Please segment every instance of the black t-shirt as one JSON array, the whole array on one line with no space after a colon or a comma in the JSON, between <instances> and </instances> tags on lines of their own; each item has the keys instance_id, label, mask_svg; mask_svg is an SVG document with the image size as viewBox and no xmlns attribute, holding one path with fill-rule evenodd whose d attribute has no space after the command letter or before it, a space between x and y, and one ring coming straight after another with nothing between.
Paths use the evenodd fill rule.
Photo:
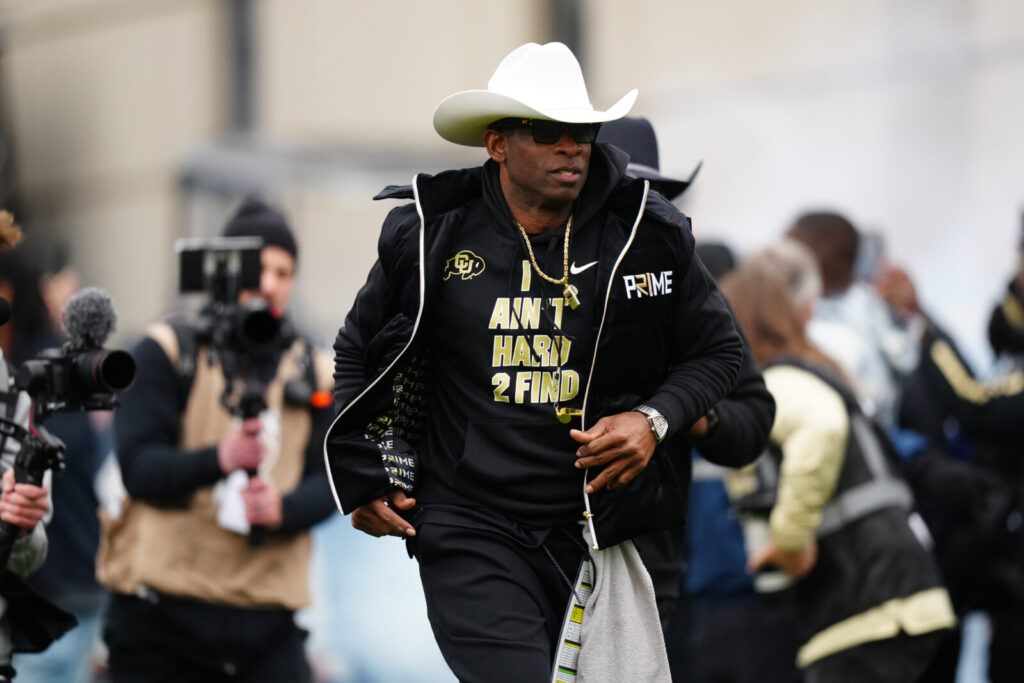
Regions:
<instances>
[{"instance_id":1,"label":"black t-shirt","mask_svg":"<svg viewBox=\"0 0 1024 683\"><path fill-rule=\"evenodd\" d=\"M461 229L451 246L430 327L432 392L417 500L422 503L454 502L479 504L531 525L558 526L581 518L583 471L574 467L577 444L568 431L581 425L579 415L593 353L595 313L600 299L596 282L600 224L574 225L570 228L569 283L577 288L580 306L572 310L563 296L563 286L544 281L530 261L522 236L506 212L496 211L483 201L470 205ZM564 227L530 238L539 269L557 281L564 275ZM565 422L558 420L556 409L578 412Z\"/></svg>"}]
</instances>

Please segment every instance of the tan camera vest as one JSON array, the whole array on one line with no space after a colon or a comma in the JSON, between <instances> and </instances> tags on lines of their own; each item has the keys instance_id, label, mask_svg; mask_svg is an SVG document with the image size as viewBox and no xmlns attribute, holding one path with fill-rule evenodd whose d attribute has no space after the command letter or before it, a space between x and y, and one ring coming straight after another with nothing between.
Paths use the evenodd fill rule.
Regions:
<instances>
[{"instance_id":1,"label":"tan camera vest","mask_svg":"<svg viewBox=\"0 0 1024 683\"><path fill-rule=\"evenodd\" d=\"M216 521L217 509L212 486L196 490L185 508L158 507L125 497L120 518L113 518L103 509L100 514L103 530L97 561L97 579L115 591L134 595L148 588L175 596L242 607L281 607L294 610L309 603L308 577L311 542L309 531L287 536L268 535L260 546L250 547L247 537L221 528ZM279 457L267 474L284 494L296 487L301 480L312 419L309 408L284 405L283 384L300 376L298 360L304 349L299 340L282 356L277 375L266 391L267 407L281 411L281 440ZM228 430L233 418L219 401L225 383L220 365L208 365L206 349L199 347L194 378L181 425L180 447L187 451L215 445ZM171 326L161 323L151 326L147 334L159 343L173 364L177 363L179 352L177 338ZM330 386L328 360L313 354L319 390Z\"/></svg>"}]
</instances>

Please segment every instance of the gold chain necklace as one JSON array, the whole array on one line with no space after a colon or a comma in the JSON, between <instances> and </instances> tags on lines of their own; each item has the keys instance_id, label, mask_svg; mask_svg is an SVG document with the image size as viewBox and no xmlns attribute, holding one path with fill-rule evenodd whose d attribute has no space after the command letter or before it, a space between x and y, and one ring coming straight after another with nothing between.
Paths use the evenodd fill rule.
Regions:
<instances>
[{"instance_id":1,"label":"gold chain necklace","mask_svg":"<svg viewBox=\"0 0 1024 683\"><path fill-rule=\"evenodd\" d=\"M563 275L559 280L549 276L540 269L536 259L528 236L522 225L514 219L514 222L524 239L530 260L533 268L543 279L553 284L563 286L563 297L571 309L576 309L580 304L578 296L578 290L575 286L568 284L569 268L569 256L570 234L573 217L571 214L566 225L563 253Z\"/></svg>"}]
</instances>

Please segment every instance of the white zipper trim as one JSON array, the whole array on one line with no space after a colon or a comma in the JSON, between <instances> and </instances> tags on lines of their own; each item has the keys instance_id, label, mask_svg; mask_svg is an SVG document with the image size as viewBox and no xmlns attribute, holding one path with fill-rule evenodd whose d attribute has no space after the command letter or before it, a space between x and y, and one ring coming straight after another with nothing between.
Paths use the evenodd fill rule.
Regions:
<instances>
[{"instance_id":1,"label":"white zipper trim","mask_svg":"<svg viewBox=\"0 0 1024 683\"><path fill-rule=\"evenodd\" d=\"M587 380L583 403L583 412L581 416L581 429L586 430L586 413L592 377L597 357L597 353L600 340L607 314L608 306L616 272L622 260L633 242L644 213L649 192L650 185L649 181L644 180L644 191L639 211L627 241L617 258L609 277L601 321L595 338L593 354ZM589 470L584 473L583 488L583 495L585 507L584 515L590 531L593 550L599 550L589 498L586 492Z\"/></svg>"},{"instance_id":2,"label":"white zipper trim","mask_svg":"<svg viewBox=\"0 0 1024 683\"><path fill-rule=\"evenodd\" d=\"M424 307L425 291L425 221L418 191L417 176L414 175L412 182L415 205L420 221L418 244L419 254L419 306L411 335L406 345L389 366L335 417L325 435L323 447L324 460L332 495L339 511L342 515L347 514L343 508L335 486L327 453L327 437L333 429L337 421L384 377L388 375L393 367L404 355L409 348L416 335L421 319Z\"/></svg>"}]
</instances>

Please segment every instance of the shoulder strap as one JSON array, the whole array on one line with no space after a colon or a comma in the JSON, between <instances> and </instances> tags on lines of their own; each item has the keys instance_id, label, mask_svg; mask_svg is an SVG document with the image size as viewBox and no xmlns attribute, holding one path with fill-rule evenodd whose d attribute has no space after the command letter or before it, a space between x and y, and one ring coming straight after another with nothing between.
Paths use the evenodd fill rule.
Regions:
<instances>
[{"instance_id":1,"label":"shoulder strap","mask_svg":"<svg viewBox=\"0 0 1024 683\"><path fill-rule=\"evenodd\" d=\"M762 371L778 365L788 365L800 368L814 375L838 393L847 409L852 412L863 413L859 401L849 386L831 370L817 363L787 354L775 358L761 366Z\"/></svg>"},{"instance_id":2,"label":"shoulder strap","mask_svg":"<svg viewBox=\"0 0 1024 683\"><path fill-rule=\"evenodd\" d=\"M198 353L198 344L194 328L189 322L183 319L177 318L151 325L147 330L147 334L159 344L174 367L179 380L179 386L183 399L187 399L195 376Z\"/></svg>"},{"instance_id":3,"label":"shoulder strap","mask_svg":"<svg viewBox=\"0 0 1024 683\"><path fill-rule=\"evenodd\" d=\"M314 356L310 340L304 337L299 337L302 343L299 362L303 380L308 383L312 390L316 391L319 387Z\"/></svg>"},{"instance_id":4,"label":"shoulder strap","mask_svg":"<svg viewBox=\"0 0 1024 683\"><path fill-rule=\"evenodd\" d=\"M14 374L14 369L2 356L0 352L0 402L3 406L3 417L9 420L14 419L20 392L14 388L12 378ZM2 455L7 444L8 437L7 433L0 435L0 455Z\"/></svg>"}]
</instances>

